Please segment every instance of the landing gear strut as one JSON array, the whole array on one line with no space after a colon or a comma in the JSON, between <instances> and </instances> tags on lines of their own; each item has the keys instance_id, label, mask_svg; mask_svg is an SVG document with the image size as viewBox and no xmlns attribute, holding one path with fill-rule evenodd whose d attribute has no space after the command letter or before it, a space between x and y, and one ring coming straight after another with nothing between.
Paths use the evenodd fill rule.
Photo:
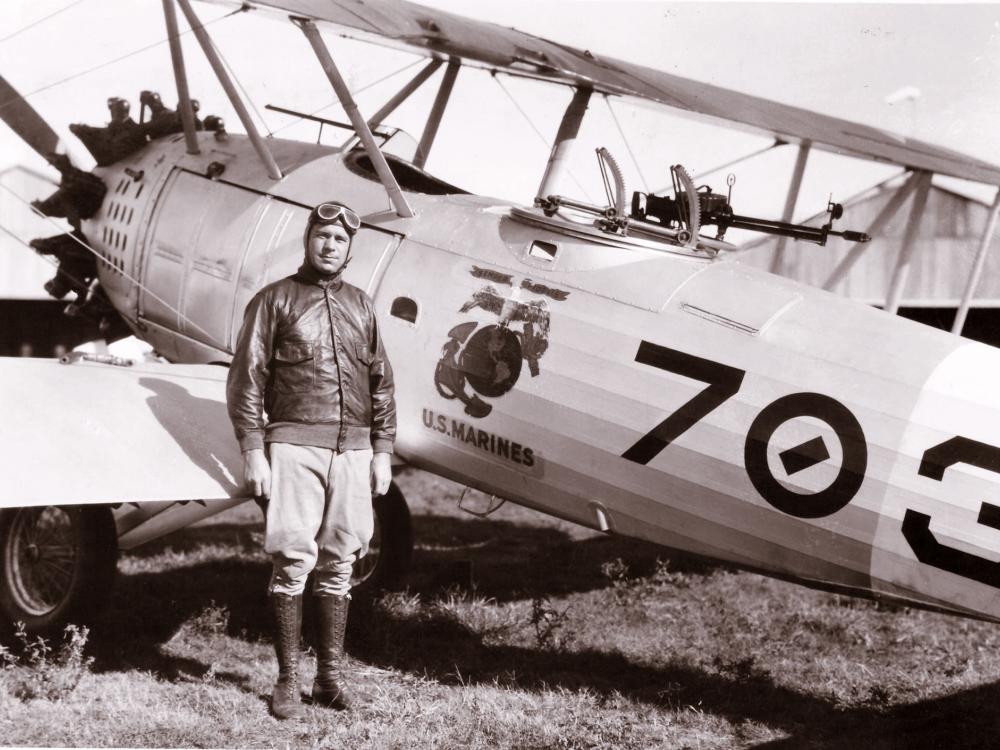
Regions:
<instances>
[{"instance_id":1,"label":"landing gear strut","mask_svg":"<svg viewBox=\"0 0 1000 750\"><path fill-rule=\"evenodd\" d=\"M413 541L410 514L404 496L394 481L385 495L375 498L374 502L375 518L375 528L368 555L356 562L352 579L352 590L355 596L369 596L381 591L399 588L408 570L412 553Z\"/></svg>"}]
</instances>

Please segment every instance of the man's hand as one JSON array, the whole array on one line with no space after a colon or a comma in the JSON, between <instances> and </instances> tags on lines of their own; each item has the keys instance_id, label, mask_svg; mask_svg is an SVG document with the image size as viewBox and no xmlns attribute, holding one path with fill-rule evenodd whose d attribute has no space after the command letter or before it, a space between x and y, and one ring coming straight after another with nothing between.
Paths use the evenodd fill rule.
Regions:
<instances>
[{"instance_id":1,"label":"man's hand","mask_svg":"<svg viewBox=\"0 0 1000 750\"><path fill-rule=\"evenodd\" d=\"M263 449L251 449L243 453L243 469L245 485L255 498L269 498L271 487L271 472L268 460Z\"/></svg>"},{"instance_id":2,"label":"man's hand","mask_svg":"<svg viewBox=\"0 0 1000 750\"><path fill-rule=\"evenodd\" d=\"M379 452L373 454L371 469L371 484L373 495L378 496L384 495L388 490L392 479L391 462L391 456L389 453Z\"/></svg>"}]
</instances>

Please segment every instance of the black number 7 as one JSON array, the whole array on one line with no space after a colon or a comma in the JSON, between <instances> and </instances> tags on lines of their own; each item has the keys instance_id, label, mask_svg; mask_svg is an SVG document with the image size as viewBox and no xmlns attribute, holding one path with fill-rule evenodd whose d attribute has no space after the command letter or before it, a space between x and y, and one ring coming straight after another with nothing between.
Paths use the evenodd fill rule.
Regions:
<instances>
[{"instance_id":1,"label":"black number 7","mask_svg":"<svg viewBox=\"0 0 1000 750\"><path fill-rule=\"evenodd\" d=\"M675 350L645 341L641 341L634 361L707 383L708 387L684 404L660 423L622 454L624 458L645 465L683 433L732 396L738 392L745 374L743 370Z\"/></svg>"}]
</instances>

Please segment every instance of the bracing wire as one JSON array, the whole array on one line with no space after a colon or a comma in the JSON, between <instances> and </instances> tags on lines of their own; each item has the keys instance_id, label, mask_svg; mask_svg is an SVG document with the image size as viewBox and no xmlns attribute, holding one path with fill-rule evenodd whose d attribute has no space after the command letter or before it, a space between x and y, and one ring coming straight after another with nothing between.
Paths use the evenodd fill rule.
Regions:
<instances>
[{"instance_id":1,"label":"bracing wire","mask_svg":"<svg viewBox=\"0 0 1000 750\"><path fill-rule=\"evenodd\" d=\"M142 47L105 62L72 74L56 81L45 85L19 97L26 100L28 98L98 70L120 62L149 50L167 43L170 38L165 38L158 41ZM241 8L211 20L201 25L207 27L242 11ZM15 103L17 98L0 104L0 110ZM180 32L179 37L193 32L189 31Z\"/></svg>"},{"instance_id":2,"label":"bracing wire","mask_svg":"<svg viewBox=\"0 0 1000 750\"><path fill-rule=\"evenodd\" d=\"M32 252L38 257L58 270L60 265L58 261L47 255L38 252L31 247L30 243L19 236L14 232L4 225L0 223L0 230ZM64 275L81 286L86 286L82 279L76 277L63 271Z\"/></svg>"},{"instance_id":3,"label":"bracing wire","mask_svg":"<svg viewBox=\"0 0 1000 750\"><path fill-rule=\"evenodd\" d=\"M230 65L228 61L217 44L212 39L211 43L213 48L223 63L232 78L243 94L244 99L249 102L250 106L265 129L270 137L274 135L267 122L237 75L234 68Z\"/></svg>"},{"instance_id":4,"label":"bracing wire","mask_svg":"<svg viewBox=\"0 0 1000 750\"><path fill-rule=\"evenodd\" d=\"M606 93L604 97L607 107L618 130L627 151L635 167L643 184L644 192L649 193L648 182L643 173L639 162L634 153L626 136L623 128L611 104L610 98Z\"/></svg>"},{"instance_id":5,"label":"bracing wire","mask_svg":"<svg viewBox=\"0 0 1000 750\"><path fill-rule=\"evenodd\" d=\"M360 94L376 85L385 81L425 61L423 58L418 58L400 68L395 71L383 76L360 88L353 92L354 96Z\"/></svg>"},{"instance_id":6,"label":"bracing wire","mask_svg":"<svg viewBox=\"0 0 1000 750\"><path fill-rule=\"evenodd\" d=\"M545 146L550 149L552 145L520 105L510 92L503 84L498 75L493 74L493 78L510 100L515 107L533 130ZM568 173L573 181L589 201L593 201L593 199L571 169L567 169Z\"/></svg>"},{"instance_id":7,"label":"bracing wire","mask_svg":"<svg viewBox=\"0 0 1000 750\"><path fill-rule=\"evenodd\" d=\"M0 37L0 43L5 42L57 15L83 2L83 0L75 0L67 5L42 17L3 37Z\"/></svg>"},{"instance_id":8,"label":"bracing wire","mask_svg":"<svg viewBox=\"0 0 1000 750\"><path fill-rule=\"evenodd\" d=\"M508 97L515 107L547 148L551 148L551 144L548 140L512 95L508 89L503 84L499 77L495 75L493 77L499 86Z\"/></svg>"},{"instance_id":9,"label":"bracing wire","mask_svg":"<svg viewBox=\"0 0 1000 750\"><path fill-rule=\"evenodd\" d=\"M381 77L352 92L354 96L359 95L365 91L393 77L402 73L420 63L424 61L421 57L397 70ZM338 104L340 100L334 100L311 112L307 113L310 116L315 116L327 109ZM305 117L298 117L293 120L278 128L273 131L272 136L302 121Z\"/></svg>"},{"instance_id":10,"label":"bracing wire","mask_svg":"<svg viewBox=\"0 0 1000 750\"><path fill-rule=\"evenodd\" d=\"M67 235L77 243L97 258L99 262L106 262L105 258L96 250L71 232L68 231L51 218L40 211L34 206L0 181L0 188L8 193L27 206L35 214L41 217L58 229L60 233ZM165 307L191 326L211 339L211 334L175 307L151 290L130 274L123 270L118 270L119 273L136 287ZM17 240L25 244L23 240L14 235Z\"/></svg>"},{"instance_id":11,"label":"bracing wire","mask_svg":"<svg viewBox=\"0 0 1000 750\"><path fill-rule=\"evenodd\" d=\"M776 139L773 143L745 155L738 157L727 162L704 171L692 177L692 181L699 181L710 175L749 159L763 154L774 149L787 144L786 142ZM670 188L666 186L653 192L657 194L661 193Z\"/></svg>"},{"instance_id":12,"label":"bracing wire","mask_svg":"<svg viewBox=\"0 0 1000 750\"><path fill-rule=\"evenodd\" d=\"M57 272L74 282L81 287L88 287L93 285L93 282L89 285L79 278L61 269L59 261L45 254L40 253L31 247L30 243L2 224L0 224L0 230L35 254L38 257L55 268ZM79 297L74 302L79 302Z\"/></svg>"},{"instance_id":13,"label":"bracing wire","mask_svg":"<svg viewBox=\"0 0 1000 750\"><path fill-rule=\"evenodd\" d=\"M773 143L767 146L743 156L738 157L726 163L716 166L697 175L692 179L699 180L715 172L720 171L736 164L767 152L784 145L788 145L786 142L776 138Z\"/></svg>"}]
</instances>

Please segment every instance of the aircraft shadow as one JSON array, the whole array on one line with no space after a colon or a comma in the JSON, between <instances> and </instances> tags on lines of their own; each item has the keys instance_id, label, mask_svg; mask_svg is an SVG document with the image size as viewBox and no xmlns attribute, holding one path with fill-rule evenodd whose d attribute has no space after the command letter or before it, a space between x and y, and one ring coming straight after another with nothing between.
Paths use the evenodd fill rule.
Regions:
<instances>
[{"instance_id":1,"label":"aircraft shadow","mask_svg":"<svg viewBox=\"0 0 1000 750\"><path fill-rule=\"evenodd\" d=\"M260 547L263 522L246 523L217 523L188 527L124 553L143 568L147 561L162 555L177 561L189 555L193 562L162 570L119 575L110 607L100 617L92 631L90 645L97 671L145 670L168 680L204 676L210 665L177 654L164 647L184 624L193 622L209 607L226 610L225 634L251 641L271 641L272 629L266 591L271 566ZM407 590L429 600L454 587L475 590L480 595L502 601L567 594L607 587L610 581L601 572L601 563L621 557L632 575L644 575L654 570L665 550L654 545L616 537L575 540L562 530L495 521L417 514L412 517L417 544ZM311 599L305 599L304 634L307 644L312 641ZM205 550L224 550L223 558L198 562ZM216 671L216 677L245 687L243 678ZM690 570L709 569L706 564L692 559ZM671 569L681 569L671 559Z\"/></svg>"},{"instance_id":2,"label":"aircraft shadow","mask_svg":"<svg viewBox=\"0 0 1000 750\"><path fill-rule=\"evenodd\" d=\"M827 748L838 750L897 748L979 748L993 746L1000 724L1000 684L985 685L954 694L885 710L874 708L844 708L823 697L801 693L778 684L767 674L728 676L709 673L690 665L676 662L653 666L634 661L617 652L590 650L564 652L484 643L480 635L450 618L400 619L382 612L367 618L359 611L357 620L365 625L350 629L351 652L368 662L433 678L445 684L470 684L497 685L536 692L561 688L573 691L588 690L608 699L618 693L635 701L671 709L690 706L738 724L751 721L789 733L789 738L752 746L759 749Z\"/></svg>"},{"instance_id":3,"label":"aircraft shadow","mask_svg":"<svg viewBox=\"0 0 1000 750\"><path fill-rule=\"evenodd\" d=\"M93 625L88 652L95 657L94 671L148 671L163 679L171 681L204 677L212 665L196 658L179 654L166 646L186 623L197 629L201 627L208 633L219 631L248 640L270 639L270 629L265 589L270 572L267 563L230 559L210 561L164 571L119 575L111 605ZM211 621L199 626L198 618L210 608L228 613L228 621L221 626ZM245 676L223 671L213 671L216 678L250 691Z\"/></svg>"},{"instance_id":4,"label":"aircraft shadow","mask_svg":"<svg viewBox=\"0 0 1000 750\"><path fill-rule=\"evenodd\" d=\"M706 574L717 567L715 563L669 551L654 544L616 536L598 536L579 540L556 528L537 527L497 520L417 515L413 517L414 535L418 545L414 554L413 572L406 584L409 591L431 597L452 586L473 590L478 594L502 602L542 596L556 596L608 587L610 579L601 571L604 564L620 558L627 567L629 576L647 576L655 570L659 560L669 559L670 570Z\"/></svg>"},{"instance_id":5,"label":"aircraft shadow","mask_svg":"<svg viewBox=\"0 0 1000 750\"><path fill-rule=\"evenodd\" d=\"M789 733L789 738L756 745L760 750L789 750L803 747L854 750L863 742L868 750L887 748L977 748L991 746L1000 728L1000 682L899 707L844 707L821 695L805 694L780 685L767 673L717 674L677 660L651 666L612 650L561 650L491 643L459 621L435 612L403 617L381 603L359 598L354 602L348 629L348 651L358 659L377 666L403 670L447 684L496 684L533 692L561 688L611 697L617 693L635 701L674 710L688 705L738 724L751 721ZM210 664L164 647L184 625L191 627L210 605L228 613L221 632L247 641L270 641L272 631L265 589L270 572L267 558L247 540L263 525L222 523L189 528L144 546L139 560L167 551L195 556L200 548L229 546L233 555L160 571L120 575L112 606L94 627L91 645L97 671L145 670L167 680L198 678L209 672ZM679 557L659 547L611 536L576 540L558 529L418 514L413 519L419 545L414 556L415 573L407 589L428 600L453 587L473 586L477 595L507 601L600 589L610 585L600 565L621 557L635 576L653 571L659 558L670 557L670 569L707 574L712 565ZM214 671L215 677L256 694L243 675ZM305 641L311 642L311 602L306 598Z\"/></svg>"},{"instance_id":6,"label":"aircraft shadow","mask_svg":"<svg viewBox=\"0 0 1000 750\"><path fill-rule=\"evenodd\" d=\"M141 377L138 382L154 394L147 399L147 404L155 417L182 448L189 459L222 486L234 491L238 488L232 476L225 470L223 462L205 446L213 443L204 437L205 425L221 425L225 435L229 436L230 424L226 405L218 401L193 396L184 387L165 379L153 377ZM197 420L191 415L198 415Z\"/></svg>"},{"instance_id":7,"label":"aircraft shadow","mask_svg":"<svg viewBox=\"0 0 1000 750\"><path fill-rule=\"evenodd\" d=\"M1000 682L972 688L948 695L893 708L883 712L857 711L845 713L835 712L815 725L803 727L786 739L749 745L753 750L797 750L804 748L827 750L926 750L974 750L996 746L1000 723Z\"/></svg>"}]
</instances>

